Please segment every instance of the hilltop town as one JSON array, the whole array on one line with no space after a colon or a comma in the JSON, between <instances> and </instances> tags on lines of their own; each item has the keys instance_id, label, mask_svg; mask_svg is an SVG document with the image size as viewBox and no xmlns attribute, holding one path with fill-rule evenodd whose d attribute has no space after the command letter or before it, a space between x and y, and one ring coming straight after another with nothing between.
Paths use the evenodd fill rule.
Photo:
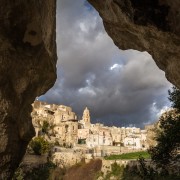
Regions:
<instances>
[{"instance_id":1,"label":"hilltop town","mask_svg":"<svg viewBox=\"0 0 180 180\"><path fill-rule=\"evenodd\" d=\"M118 154L135 151L144 151L149 147L147 139L147 130L134 127L126 127L104 126L103 124L97 123L93 124L91 121L90 110L86 107L83 112L82 118L78 120L76 113L71 109L73 108L63 105L50 104L43 102L39 101L35 101L32 106L33 106L32 118L36 134L36 137L41 136L43 133L46 140L54 144L54 156L56 163L60 160L62 164L62 158L67 163L66 157L71 159L70 165L78 161L83 157L90 158L97 156L100 157L112 154ZM64 156L64 153L68 153L68 156ZM71 160L74 159L74 162Z\"/></svg>"}]
</instances>

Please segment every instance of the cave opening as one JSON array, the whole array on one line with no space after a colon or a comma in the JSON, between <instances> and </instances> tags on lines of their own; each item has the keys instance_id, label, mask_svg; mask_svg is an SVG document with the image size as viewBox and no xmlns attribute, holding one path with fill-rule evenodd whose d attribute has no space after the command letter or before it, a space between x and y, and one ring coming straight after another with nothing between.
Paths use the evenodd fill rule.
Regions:
<instances>
[{"instance_id":1,"label":"cave opening","mask_svg":"<svg viewBox=\"0 0 180 180\"><path fill-rule=\"evenodd\" d=\"M131 126L129 125L141 126L154 120L158 114L162 110L168 105L165 99L167 95L167 89L171 86L166 80L163 73L156 66L150 55L146 52L140 52L133 50L122 51L117 48L114 44L124 49L130 49L149 50L153 56L159 68L166 72L166 76L174 85L179 86L180 82L179 53L179 0L160 2L167 6L160 9L155 2L157 13L161 16L165 16L159 27L159 18L154 22L141 24L145 26L138 26L140 19L131 19L131 12L119 6L118 2L126 2L117 0L108 1L102 1L100 6L96 0L89 0L98 11L103 19L104 28L98 13L85 0L80 0L77 2L70 0L60 0L57 5L57 37L58 57L59 59L57 67L58 79L54 87L46 94L39 98L50 103L64 104L70 106L80 115L85 106L88 106L91 112L93 122L97 122L110 123L110 125ZM1 106L0 117L0 179L11 179L13 173L21 161L29 142L35 133L32 124L30 113L32 109L31 105L36 97L44 93L53 85L56 78L56 64L55 23L56 0L38 1L0 1L1 6L0 17L1 26L0 29L0 64L0 82L1 86L0 93L0 102ZM142 6L138 12L139 4L133 4L138 15L143 16ZM136 25L128 20L137 20ZM147 13L155 15L152 9ZM155 21L153 16L149 21ZM124 14L120 11L126 10ZM145 18L142 22L146 22ZM109 36L113 39L113 43ZM106 33L107 30L109 37Z\"/></svg>"}]
</instances>

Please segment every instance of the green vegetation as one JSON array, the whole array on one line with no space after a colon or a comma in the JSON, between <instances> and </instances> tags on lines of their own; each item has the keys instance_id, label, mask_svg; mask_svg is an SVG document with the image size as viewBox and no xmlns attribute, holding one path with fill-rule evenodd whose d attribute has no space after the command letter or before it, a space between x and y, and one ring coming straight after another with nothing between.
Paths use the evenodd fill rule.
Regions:
<instances>
[{"instance_id":1,"label":"green vegetation","mask_svg":"<svg viewBox=\"0 0 180 180\"><path fill-rule=\"evenodd\" d=\"M116 179L119 180L179 180L180 176L163 174L159 174L152 169L152 168L148 166L148 167L145 166L145 162L144 158L140 158L139 161L139 165L129 166L127 165L126 167L118 165L116 162L111 165L111 170L106 173L108 174L104 174L101 171L97 172L96 179L100 178L100 177L104 180Z\"/></svg>"},{"instance_id":2,"label":"green vegetation","mask_svg":"<svg viewBox=\"0 0 180 180\"><path fill-rule=\"evenodd\" d=\"M47 141L42 137L37 137L33 139L32 139L29 145L30 147L36 155L41 155L47 153L50 149L50 145L48 141Z\"/></svg>"},{"instance_id":3,"label":"green vegetation","mask_svg":"<svg viewBox=\"0 0 180 180\"><path fill-rule=\"evenodd\" d=\"M112 176L119 178L123 177L124 170L124 166L119 166L116 162L112 164L111 167L111 171L109 171L103 179L105 180L109 180Z\"/></svg>"},{"instance_id":4,"label":"green vegetation","mask_svg":"<svg viewBox=\"0 0 180 180\"><path fill-rule=\"evenodd\" d=\"M180 123L180 114L176 114L176 112L172 110L168 112L167 112L161 116L159 123L159 128L156 132L157 134L156 138L155 138L157 142L157 146L153 147L149 149L149 153L151 154L152 160L159 164L164 165L166 165L172 161L170 160L176 160L177 156L177 148L180 147Z\"/></svg>"},{"instance_id":5,"label":"green vegetation","mask_svg":"<svg viewBox=\"0 0 180 180\"><path fill-rule=\"evenodd\" d=\"M21 167L19 167L15 172L13 177L12 180L24 180L24 177L25 175Z\"/></svg>"},{"instance_id":6,"label":"green vegetation","mask_svg":"<svg viewBox=\"0 0 180 180\"><path fill-rule=\"evenodd\" d=\"M139 157L138 161L139 163L139 170L138 168L137 174L143 179L153 179L155 176L156 178L158 174L151 166L147 166L146 163L145 159L143 157Z\"/></svg>"},{"instance_id":7,"label":"green vegetation","mask_svg":"<svg viewBox=\"0 0 180 180\"><path fill-rule=\"evenodd\" d=\"M42 130L43 133L48 134L49 126L50 126L48 121L43 121Z\"/></svg>"},{"instance_id":8,"label":"green vegetation","mask_svg":"<svg viewBox=\"0 0 180 180\"><path fill-rule=\"evenodd\" d=\"M27 171L26 167L19 167L16 171L14 175L13 180L48 180L53 170L55 170L56 166L56 165L51 162L47 162L47 163L35 168L30 171ZM24 171L26 172L23 172Z\"/></svg>"},{"instance_id":9,"label":"green vegetation","mask_svg":"<svg viewBox=\"0 0 180 180\"><path fill-rule=\"evenodd\" d=\"M159 126L156 131L156 135L155 140L157 141L157 145L156 146L149 149L149 153L151 154L152 160L158 164L159 165L164 167L168 165L172 160L176 160L180 157L177 156L177 151L180 147L180 98L180 92L177 88L173 87L173 91L169 91L169 99L172 103L172 107L177 109L175 109L171 110L164 113L160 118L159 122Z\"/></svg>"},{"instance_id":10,"label":"green vegetation","mask_svg":"<svg viewBox=\"0 0 180 180\"><path fill-rule=\"evenodd\" d=\"M173 89L168 91L169 96L168 100L169 99L172 104L171 105L172 108L176 108L179 112L180 110L180 90L174 86L175 87L171 88Z\"/></svg>"},{"instance_id":11,"label":"green vegetation","mask_svg":"<svg viewBox=\"0 0 180 180\"><path fill-rule=\"evenodd\" d=\"M116 155L112 155L105 157L106 160L110 160L125 159L138 159L139 157L140 156L146 159L149 159L150 158L150 154L149 153L145 151L140 151L142 152L135 152L123 154Z\"/></svg>"},{"instance_id":12,"label":"green vegetation","mask_svg":"<svg viewBox=\"0 0 180 180\"><path fill-rule=\"evenodd\" d=\"M98 178L100 177L104 178L102 179L104 180L116 179L121 180L119 179L124 180L151 180L147 178L146 179L142 176L140 176L140 173L138 168L136 167L138 166L133 166L129 167L128 164L125 168L122 164L122 166L118 165L116 162L111 165L111 171L108 171L106 175L103 175L102 171L101 174L99 171L98 176L99 174Z\"/></svg>"},{"instance_id":13,"label":"green vegetation","mask_svg":"<svg viewBox=\"0 0 180 180\"><path fill-rule=\"evenodd\" d=\"M162 169L161 172L159 172L155 169L153 167L149 166L146 165L146 162L144 158L140 157L138 160L140 166L139 167L136 171L136 174L141 178L139 179L146 180L179 180L180 178L180 176L175 174L171 174L171 175L167 172Z\"/></svg>"},{"instance_id":14,"label":"green vegetation","mask_svg":"<svg viewBox=\"0 0 180 180\"><path fill-rule=\"evenodd\" d=\"M48 180L51 172L51 170L55 169L55 167L56 167L53 163L49 162L47 163L42 166L38 168L33 169L33 171L29 173L26 174L26 179L41 180Z\"/></svg>"}]
</instances>

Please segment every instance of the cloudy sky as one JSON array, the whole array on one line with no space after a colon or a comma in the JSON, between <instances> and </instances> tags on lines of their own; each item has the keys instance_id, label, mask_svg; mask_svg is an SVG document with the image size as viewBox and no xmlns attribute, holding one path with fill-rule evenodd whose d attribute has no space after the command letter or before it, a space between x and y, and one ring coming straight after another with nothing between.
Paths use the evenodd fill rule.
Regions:
<instances>
[{"instance_id":1,"label":"cloudy sky","mask_svg":"<svg viewBox=\"0 0 180 180\"><path fill-rule=\"evenodd\" d=\"M101 19L96 11L84 0L80 0L76 1L72 0L58 0L57 15L57 47L58 59L57 68L58 78L53 88L39 99L50 103L63 104L72 107L75 112L81 117L82 112L86 105L90 110L93 123L94 122L100 122L107 125L126 126L134 126L141 127L156 120L161 111L169 105L167 92L171 85L166 79L163 72L157 68L151 56L146 52L140 52L133 50L122 51L117 48L105 31Z\"/></svg>"}]
</instances>

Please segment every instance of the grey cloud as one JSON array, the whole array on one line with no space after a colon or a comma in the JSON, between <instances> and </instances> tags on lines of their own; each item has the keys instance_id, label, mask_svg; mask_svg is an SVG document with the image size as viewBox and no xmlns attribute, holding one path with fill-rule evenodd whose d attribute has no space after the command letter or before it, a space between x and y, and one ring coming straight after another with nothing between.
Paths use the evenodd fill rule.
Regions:
<instances>
[{"instance_id":1,"label":"grey cloud","mask_svg":"<svg viewBox=\"0 0 180 180\"><path fill-rule=\"evenodd\" d=\"M125 125L134 124L139 127L156 119L156 112L151 111L153 103L156 103L157 110L161 110L166 105L168 105L167 94L167 90L170 86L170 83L166 80L163 72L159 70L149 54L145 52L141 53L133 50L123 51L118 49L113 43L104 30L102 22L99 16L95 10L89 9L84 0L75 1L73 0L58 0L57 29L58 61L58 78L54 87L43 96L40 99L53 103L64 104L73 107L74 111L81 115L85 106L89 107L91 111L93 121L99 121L110 125L114 124L119 125ZM114 69L110 69L114 64Z\"/></svg>"}]
</instances>

